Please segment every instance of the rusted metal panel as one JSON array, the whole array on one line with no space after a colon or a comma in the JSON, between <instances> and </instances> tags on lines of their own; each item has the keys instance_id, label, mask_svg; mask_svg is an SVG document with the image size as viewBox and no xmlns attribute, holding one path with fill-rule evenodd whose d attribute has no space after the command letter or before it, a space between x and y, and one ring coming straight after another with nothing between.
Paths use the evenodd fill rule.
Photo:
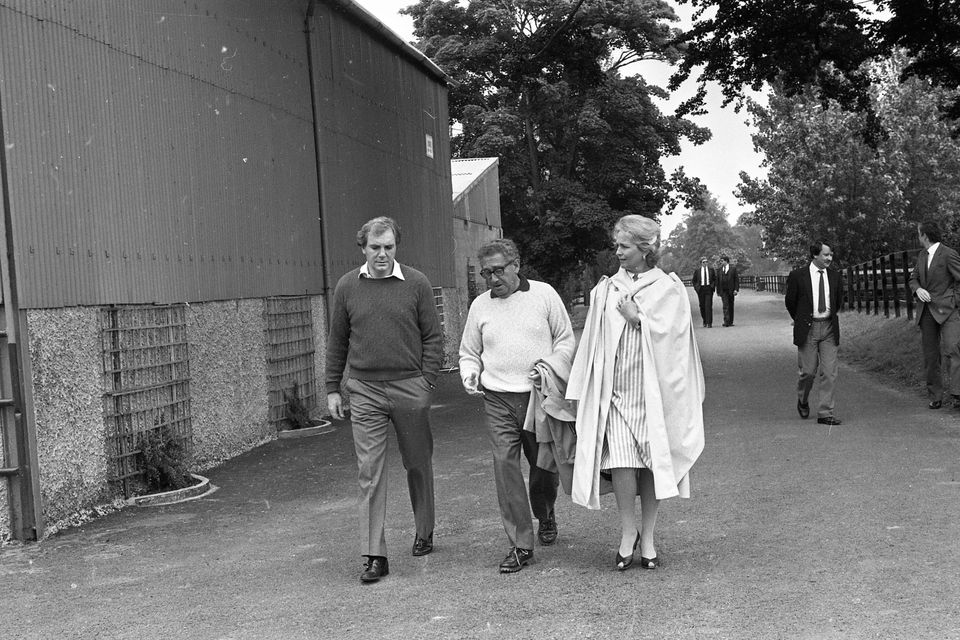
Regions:
<instances>
[{"instance_id":1,"label":"rusted metal panel","mask_svg":"<svg viewBox=\"0 0 960 640\"><path fill-rule=\"evenodd\" d=\"M265 3L254 0L156 1L148 4L109 0L34 3L23 0L0 0L0 76L14 235L22 308L99 304L193 301L321 292L322 284L318 192L302 2L291 0Z\"/></svg>"},{"instance_id":2,"label":"rusted metal panel","mask_svg":"<svg viewBox=\"0 0 960 640\"><path fill-rule=\"evenodd\" d=\"M424 272L435 286L449 287L454 285L448 121L446 86L377 35L376 31L336 6L319 5L312 21L313 81L316 87L324 213L327 223L332 281L361 263L361 254L353 238L364 221L379 215L388 215L398 220L403 232L397 259ZM433 155L428 155L428 135Z\"/></svg>"}]
</instances>

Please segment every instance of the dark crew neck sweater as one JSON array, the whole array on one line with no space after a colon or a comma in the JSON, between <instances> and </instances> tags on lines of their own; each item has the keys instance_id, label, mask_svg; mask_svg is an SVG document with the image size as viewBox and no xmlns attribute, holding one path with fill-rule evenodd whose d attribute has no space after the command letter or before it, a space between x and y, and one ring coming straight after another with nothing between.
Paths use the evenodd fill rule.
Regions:
<instances>
[{"instance_id":1,"label":"dark crew neck sweater","mask_svg":"<svg viewBox=\"0 0 960 640\"><path fill-rule=\"evenodd\" d=\"M367 381L385 381L406 379L422 375L431 384L435 383L443 358L443 337L431 286L426 276L417 270L400 264L404 280L393 277L378 279L359 276L360 268L355 269L342 276L336 285L326 352L326 393L338 392L346 364L350 366L350 377Z\"/></svg>"}]
</instances>

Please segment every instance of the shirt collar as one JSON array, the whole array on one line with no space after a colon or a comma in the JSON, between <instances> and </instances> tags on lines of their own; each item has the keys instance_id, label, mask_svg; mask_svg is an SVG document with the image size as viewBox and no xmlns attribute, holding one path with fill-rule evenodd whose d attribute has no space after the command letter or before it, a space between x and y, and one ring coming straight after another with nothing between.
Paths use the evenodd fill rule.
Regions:
<instances>
[{"instance_id":1,"label":"shirt collar","mask_svg":"<svg viewBox=\"0 0 960 640\"><path fill-rule=\"evenodd\" d=\"M937 243L932 243L928 249L927 250L927 254L931 256L935 253L940 244L940 242L935 242Z\"/></svg>"},{"instance_id":2,"label":"shirt collar","mask_svg":"<svg viewBox=\"0 0 960 640\"><path fill-rule=\"evenodd\" d=\"M518 274L519 280L519 285L517 290L512 293L515 293L519 291L524 292L529 291L530 285L527 279L523 276ZM499 297L491 290L490 291L491 298L495 298Z\"/></svg>"},{"instance_id":3,"label":"shirt collar","mask_svg":"<svg viewBox=\"0 0 960 640\"><path fill-rule=\"evenodd\" d=\"M816 265L812 260L809 267L811 274L818 274L816 273L822 270L825 271L829 270L826 267L822 269L816 266Z\"/></svg>"},{"instance_id":4,"label":"shirt collar","mask_svg":"<svg viewBox=\"0 0 960 640\"><path fill-rule=\"evenodd\" d=\"M394 267L392 273L388 277L395 277L401 280L405 280L402 272L400 263L395 260L394 263ZM374 278L369 274L369 270L366 262L361 266L358 278Z\"/></svg>"}]
</instances>

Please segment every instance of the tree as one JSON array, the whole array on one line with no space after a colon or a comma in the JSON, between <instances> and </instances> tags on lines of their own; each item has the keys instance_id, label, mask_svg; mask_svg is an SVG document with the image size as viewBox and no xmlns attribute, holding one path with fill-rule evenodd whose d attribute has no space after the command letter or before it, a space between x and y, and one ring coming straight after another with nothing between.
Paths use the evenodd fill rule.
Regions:
<instances>
[{"instance_id":1,"label":"tree","mask_svg":"<svg viewBox=\"0 0 960 640\"><path fill-rule=\"evenodd\" d=\"M681 224L676 227L666 241L662 259L664 268L683 274L691 272L699 265L700 257L705 255L713 265L721 255L729 255L731 262L743 270L749 269L749 261L739 262L745 255L741 249L727 219L727 210L708 192L702 199L702 204L688 213Z\"/></svg>"},{"instance_id":2,"label":"tree","mask_svg":"<svg viewBox=\"0 0 960 640\"><path fill-rule=\"evenodd\" d=\"M938 106L955 98L952 94L915 78L902 83L898 80L908 59L902 57L865 65L861 73L871 81L870 108L880 132L875 148L861 137L868 115L843 109L835 100L824 101L811 91L790 96L775 91L766 107L749 104L757 130L753 143L764 152L767 177L758 180L742 173L738 195L742 203L753 206L746 222L763 226L767 251L796 264L807 260L806 248L812 238L823 237L832 240L837 263L847 265L910 246L915 222L928 217L940 218L948 229L956 228L960 190L960 145L950 137L950 124L942 120Z\"/></svg>"},{"instance_id":3,"label":"tree","mask_svg":"<svg viewBox=\"0 0 960 640\"><path fill-rule=\"evenodd\" d=\"M678 60L682 52L671 44L678 34L668 24L677 18L668 4L659 0L475 0L464 6L455 0L422 0L402 11L412 16L418 47L451 76L450 117L462 125L462 134L452 140L455 153L462 157L498 156L500 160L501 207L505 231L519 244L526 264L557 286L595 260L596 252L609 245L609 232L617 218L630 212L654 218L683 198L696 199L699 183L680 172L668 178L659 164L660 156L678 154L682 137L698 143L709 138L709 132L681 118L662 114L651 98L667 94L637 77L620 77L623 66L641 59Z\"/></svg>"},{"instance_id":4,"label":"tree","mask_svg":"<svg viewBox=\"0 0 960 640\"><path fill-rule=\"evenodd\" d=\"M744 86L758 90L766 83L788 97L810 91L822 101L832 100L846 110L868 110L870 85L861 66L878 55L889 55L897 47L904 48L915 57L910 65L901 70L904 78L914 75L946 89L960 88L960 3L940 0L777 0L679 0L695 7L695 25L676 41L687 46L686 55L669 86L674 89L699 69L700 92L678 112L683 114L702 107L706 81L719 82L727 102L742 104ZM943 106L949 118L960 118L960 96Z\"/></svg>"}]
</instances>

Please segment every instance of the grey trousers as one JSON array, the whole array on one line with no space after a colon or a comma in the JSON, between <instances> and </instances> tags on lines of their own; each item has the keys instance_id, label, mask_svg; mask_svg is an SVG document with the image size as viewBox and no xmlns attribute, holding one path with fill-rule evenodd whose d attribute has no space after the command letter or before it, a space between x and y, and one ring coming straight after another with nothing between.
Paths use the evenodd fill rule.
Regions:
<instances>
[{"instance_id":1,"label":"grey trousers","mask_svg":"<svg viewBox=\"0 0 960 640\"><path fill-rule=\"evenodd\" d=\"M798 360L799 370L798 393L800 401L806 404L815 378L819 379L819 401L817 409L818 418L834 416L834 392L838 371L838 346L834 337L831 321L814 321L811 327L804 345L798 348Z\"/></svg>"},{"instance_id":2,"label":"grey trousers","mask_svg":"<svg viewBox=\"0 0 960 640\"><path fill-rule=\"evenodd\" d=\"M391 381L364 381L349 379L345 385L350 394L351 421L358 464L360 537L361 555L387 556L385 533L387 479L385 472L387 453L388 423L393 423L403 464L407 472L407 481L418 536L425 538L433 532L435 517L434 477L432 464L433 442L429 417L432 392L425 380L419 376L411 379Z\"/></svg>"},{"instance_id":3,"label":"grey trousers","mask_svg":"<svg viewBox=\"0 0 960 640\"><path fill-rule=\"evenodd\" d=\"M942 400L943 392L943 378L941 362L945 360L949 377L949 390L952 395L960 395L960 316L956 310L941 324L936 321L925 306L919 320L922 342L923 357L927 390L931 400Z\"/></svg>"},{"instance_id":4,"label":"grey trousers","mask_svg":"<svg viewBox=\"0 0 960 640\"><path fill-rule=\"evenodd\" d=\"M544 470L536 466L538 447L535 434L522 429L531 393L500 392L485 390L485 410L493 450L496 487L502 522L511 546L526 549L534 549L534 534L530 508L538 520L553 518L559 480L559 474ZM521 450L529 463L529 502L521 467Z\"/></svg>"}]
</instances>

